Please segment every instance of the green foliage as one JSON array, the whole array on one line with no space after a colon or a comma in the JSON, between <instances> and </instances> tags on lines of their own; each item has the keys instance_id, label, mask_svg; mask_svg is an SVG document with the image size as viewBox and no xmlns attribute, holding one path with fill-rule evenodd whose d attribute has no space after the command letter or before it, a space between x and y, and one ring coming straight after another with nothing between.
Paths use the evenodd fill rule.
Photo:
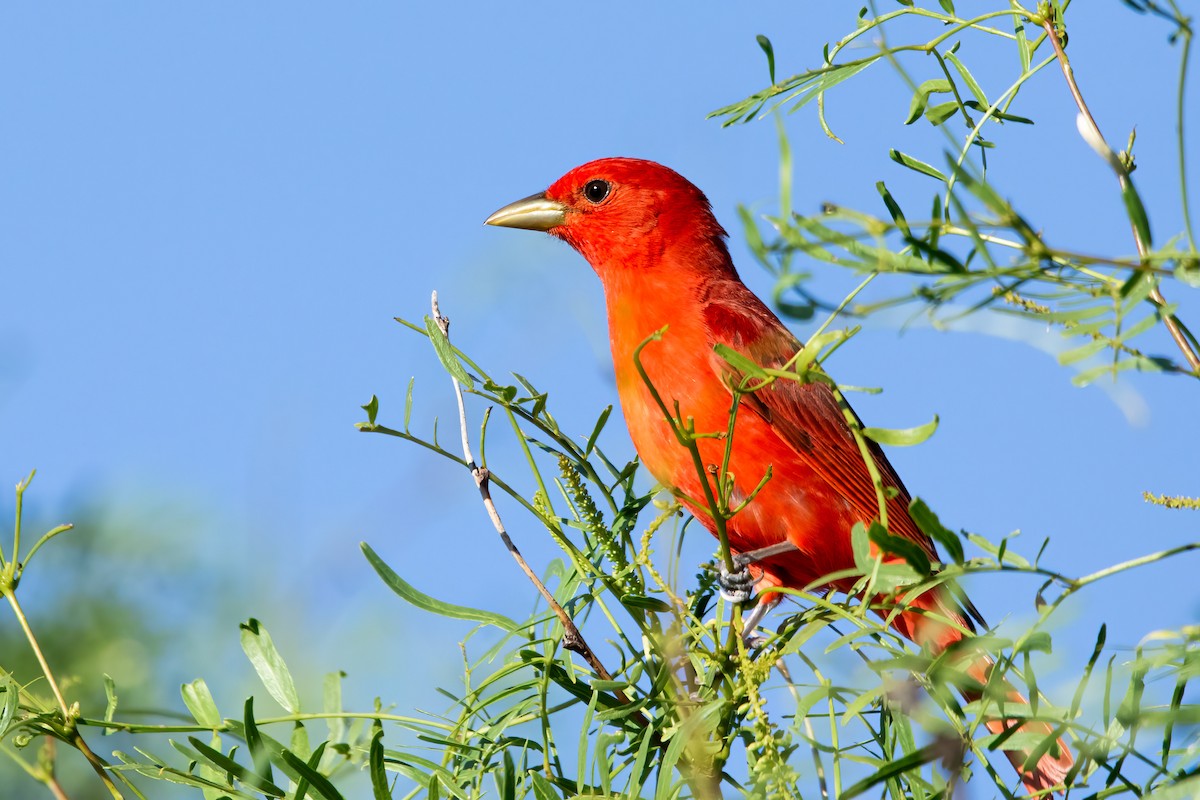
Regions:
<instances>
[{"instance_id":1,"label":"green foliage","mask_svg":"<svg viewBox=\"0 0 1200 800\"><path fill-rule=\"evenodd\" d=\"M712 113L727 124L750 122L775 109L792 113L811 100L818 100L818 122L832 137L822 101L838 83L877 63L889 63L913 89L905 125L924 121L941 134L941 153L935 137L926 156L890 150L891 160L938 183L930 198L899 202L882 181L877 184L887 215L826 205L822 220L791 213L790 180L782 183L781 214L760 221L744 210L741 216L747 240L758 260L776 276L776 298L783 312L802 320L833 306L807 289L811 275L792 270L798 253L873 279L885 276L900 291L844 310L850 316L864 316L898 305L918 305L938 323L989 309L1059 327L1067 343L1058 361L1077 370L1072 380L1079 386L1129 369L1200 376L1200 346L1163 295L1194 289L1200 256L1191 229L1182 124L1184 89L1192 34L1189 21L1174 4L1131 3L1173 24L1172 41L1181 41L1178 108L1180 206L1187 230L1154 247L1148 207L1131 180L1133 136L1125 152L1115 153L1101 135L1065 61L1066 4L1046 3L1033 11L1015 3L961 17L948 2L935 10L904 2L898 10L860 15L856 29L825 49L823 66L777 81L771 71L771 86ZM1052 244L1054 225L1033 224L989 183L989 154L996 146L987 132L1005 124L1032 124L1032 120L1013 113L1025 84L1057 61L1075 95L1081 135L1112 170L1129 219L1133 256L1084 254ZM1002 92L989 91L971 74L964 53L990 39L1016 48L1018 69ZM1181 358L1145 353L1141 341L1164 329ZM881 47L863 57L841 60L867 37L877 37ZM1017 164L1037 162L1042 154L1020 152ZM915 203L931 210L926 218L903 210ZM897 44L889 35L892 30L903 30L906 41ZM790 159L785 141L781 159Z\"/></svg>"},{"instance_id":2,"label":"green foliage","mask_svg":"<svg viewBox=\"0 0 1200 800\"><path fill-rule=\"evenodd\" d=\"M71 756L88 765L110 797L155 797L166 782L206 798L323 798L427 796L710 798L738 792L765 797L949 798L968 779L998 797L1016 797L1004 749L1046 753L1063 734L1078 756L1066 782L1091 796L1185 797L1198 789L1200 629L1150 630L1132 655L1110 646L1102 625L1090 653L1057 654L1080 674L1072 697L1042 698L1037 684L1066 600L1119 574L1200 549L1193 542L1080 576L1012 546L946 527L922 499L913 500L908 514L948 557L944 563L887 529L888 495L870 451L876 444L916 444L933 434L937 421L902 430L861 427L828 369L830 356L858 331L841 322L908 302L936 316L992 309L1057 326L1072 345L1059 358L1081 384L1133 368L1197 376L1196 342L1162 294L1196 288L1200 260L1190 231L1154 247L1149 203L1133 188L1131 154L1112 152L1080 100L1081 132L1114 175L1128 214L1134 256L1092 256L1059 248L988 181L989 133L999 125L1032 123L1014 111L1023 86L1065 55L1068 2L1041 3L1034 11L1010 2L965 18L949 0L933 4L902 0L882 13L863 7L851 32L824 50L822 67L777 81L777 52L761 35L771 85L714 113L729 125L816 104L818 122L831 137L824 94L879 63L897 69L913 89L908 114L896 124L921 125L951 143L947 153L890 153L893 162L936 182L928 216L912 213L880 180L881 215L830 207L819 221L791 213L791 156L781 123L781 211L763 224L742 208L745 237L760 263L776 276L778 306L799 319L827 318L788 364L762 365L731 348L720 348L733 398L726 431L702 431L646 381L679 445L692 454L704 495L689 500L710 511L719 539L714 562L697 572L679 561L680 544L694 531L676 499L648 493L637 462L613 463L600 446L612 406L586 432L566 432L551 413L549 396L523 375L493 376L453 345L438 313L408 328L427 338L458 391L486 406L472 455L463 405L463 452L413 428L411 381L395 428L373 395L359 429L414 444L468 469L490 512L493 489L521 509L521 535L543 530L563 553L548 565L526 568L544 594L523 619L445 602L414 587L364 543L364 555L385 584L416 611L478 623L463 643L463 674L442 688L450 709L443 715L343 709L341 672L326 675L319 700L303 695L265 626L253 618L239 627L246 668L284 713L258 717L260 694L234 702L217 697L200 677L180 687L180 707L154 722L125 709L129 688L106 678L103 714L52 670L39 634L18 598L20 581L43 547L71 529L58 525L29 546L22 538L24 483L18 484L14 541L0 552L0 591L21 633L0 651L0 753L60 797L57 764ZM850 531L855 568L835 576L849 592L826 596L819 586L775 590L798 599L760 639L744 639L743 605L719 594L714 572L734 566L724 526L755 499L735 497L727 470L735 420L746 398L777 381L822 382L834 392L875 484L880 518ZM1023 630L985 631L938 655L914 646L888 624L922 593L983 573L1039 579L1035 621ZM980 39L1000 40L1013 49L1015 74L1002 92L974 78L967 52ZM837 303L818 298L795 265L800 254L850 270L859 284ZM1181 48L1180 108L1191 28L1174 3L1126 0L1131 9L1168 21ZM1002 717L1048 722L1054 733L989 732L985 722ZM866 304L857 297L878 278L903 282L900 294ZM996 664L985 685L965 671L963 657L983 652ZM515 463L488 463L487 442L498 435L515 445ZM1142 342L1164 329L1180 356L1146 355ZM724 463L705 466L697 445L704 438L724 441ZM135 744L99 755L97 737L119 731ZM895 20L925 34L908 43L890 43ZM1006 682L1024 689L1032 704L1004 707ZM872 40L882 46L855 59L842 59L847 49ZM1195 500L1147 495L1149 502L1194 509ZM494 521L508 552L519 555L497 514ZM900 60L922 54L918 80Z\"/></svg>"}]
</instances>

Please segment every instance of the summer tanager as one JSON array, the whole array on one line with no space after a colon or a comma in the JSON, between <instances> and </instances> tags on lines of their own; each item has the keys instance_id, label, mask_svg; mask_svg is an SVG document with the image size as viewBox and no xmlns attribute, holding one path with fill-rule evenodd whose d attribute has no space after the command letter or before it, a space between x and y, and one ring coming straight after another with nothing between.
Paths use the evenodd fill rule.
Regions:
<instances>
[{"instance_id":1,"label":"summer tanager","mask_svg":"<svg viewBox=\"0 0 1200 800\"><path fill-rule=\"evenodd\" d=\"M724 241L726 235L702 192L677 173L651 161L609 157L573 169L543 192L503 207L488 218L487 224L543 231L568 243L589 262L604 286L617 389L631 437L643 464L660 483L676 492L698 521L715 531L711 510L689 499L706 497L692 456L680 443L635 365L634 350L666 325L665 335L644 347L639 358L648 378L668 407L694 419L696 432L726 432L734 386L741 376L713 348L723 344L765 367L781 368L802 346L769 308L740 281ZM726 523L731 548L739 554L789 542L793 548L755 563L758 590L772 586L803 588L822 577L855 568L850 529L857 523L869 524L880 516L877 494L863 456L829 385L782 379L741 398L727 470L733 481L731 507L753 494L769 467L772 475L755 497ZM900 634L939 653L974 627L948 592L937 588L906 600L909 609L893 617L892 624ZM935 560L935 547L908 515L909 495L881 450L871 442L869 450L885 485L895 492L886 505L889 532L918 543ZM1028 754L1016 750L1007 753L1030 792L1060 784L1074 760L1061 739L1032 768L1022 769ZM721 464L726 442L716 437L698 440L704 466ZM980 684L986 684L993 663L986 656L973 655L965 671ZM1019 724L1013 719L993 719L987 726L996 733ZM1052 729L1046 723L1026 722L1022 730L1048 735ZM1026 699L1010 687L1006 701L1028 710ZM848 590L850 581L834 582L825 588ZM781 595L768 592L759 601L773 603Z\"/></svg>"}]
</instances>

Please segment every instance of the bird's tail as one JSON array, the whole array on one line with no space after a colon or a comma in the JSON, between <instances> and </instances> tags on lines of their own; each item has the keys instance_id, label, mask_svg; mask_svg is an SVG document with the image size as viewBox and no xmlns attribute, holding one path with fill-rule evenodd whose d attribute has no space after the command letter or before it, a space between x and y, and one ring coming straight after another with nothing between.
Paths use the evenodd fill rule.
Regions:
<instances>
[{"instance_id":1,"label":"bird's tail","mask_svg":"<svg viewBox=\"0 0 1200 800\"><path fill-rule=\"evenodd\" d=\"M939 588L907 601L910 608L920 609L899 614L893 623L899 632L916 642L929 645L935 652L940 652L963 638L962 629L973 630L973 626L953 601L948 598L944 589ZM1008 749L1005 754L1018 772L1027 790L1032 793L1044 792L1063 783L1074 762L1073 754L1061 736L1036 762L1025 769L1031 753L1023 749ZM1018 690L1003 682L1004 702L997 707L999 717L986 720L985 725L991 733L999 734L1017 727L1017 732L1034 734L1043 739L1051 735L1055 729L1051 724L1040 721L1025 721L1018 717L1004 717L1005 710L1018 706L1028 710L1029 702ZM982 686L988 685L994 663L987 655L973 654L963 670L972 680ZM985 694L980 690L963 689L962 694L968 702L981 700ZM953 621L955 625L948 624L944 620Z\"/></svg>"},{"instance_id":2,"label":"bird's tail","mask_svg":"<svg viewBox=\"0 0 1200 800\"><path fill-rule=\"evenodd\" d=\"M1034 764L1026 768L1030 753L1022 749L1005 750L1005 754L1019 773L1026 788L1031 793L1044 792L1063 783L1074 762L1073 754L1061 736ZM985 724L992 733L999 734L1016 727L1023 733L1031 733L1043 738L1051 735L1055 729L1050 723L1039 721L1023 721L1018 718L1001 718L989 718ZM986 685L993 666L992 660L983 655L967 666L966 673L980 683ZM999 708L999 713L1003 715L1005 707L1018 706L1028 708L1029 702L1021 693L1006 684L1004 705ZM969 703L983 698L983 692L963 690L963 696Z\"/></svg>"}]
</instances>

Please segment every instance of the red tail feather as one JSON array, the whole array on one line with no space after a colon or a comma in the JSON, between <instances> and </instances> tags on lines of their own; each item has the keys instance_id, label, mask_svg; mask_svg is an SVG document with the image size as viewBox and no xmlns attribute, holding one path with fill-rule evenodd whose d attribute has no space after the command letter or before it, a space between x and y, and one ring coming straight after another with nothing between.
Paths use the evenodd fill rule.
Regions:
<instances>
[{"instance_id":1,"label":"red tail feather","mask_svg":"<svg viewBox=\"0 0 1200 800\"><path fill-rule=\"evenodd\" d=\"M894 623L897 630L907 637L923 644L927 643L936 651L940 651L963 638L962 632L957 628L940 620L948 619L967 629L973 628L963 614L945 599L943 591L934 590L910 601L910 606L932 613L907 612L898 616ZM1020 749L1006 750L1005 754L1018 772L1027 790L1033 793L1046 791L1063 783L1075 760L1065 740L1060 738L1028 771L1024 767L1030 753ZM1021 732L1048 736L1054 732L1054 727L1045 722L1003 718L988 719L985 723L989 731L997 735L1017 726ZM979 655L966 666L966 674L982 685L987 685L995 662L985 655ZM1029 701L1015 689L1007 686L1005 708L1015 705L1029 707ZM963 696L969 702L981 700L984 693L976 691L964 691Z\"/></svg>"}]
</instances>

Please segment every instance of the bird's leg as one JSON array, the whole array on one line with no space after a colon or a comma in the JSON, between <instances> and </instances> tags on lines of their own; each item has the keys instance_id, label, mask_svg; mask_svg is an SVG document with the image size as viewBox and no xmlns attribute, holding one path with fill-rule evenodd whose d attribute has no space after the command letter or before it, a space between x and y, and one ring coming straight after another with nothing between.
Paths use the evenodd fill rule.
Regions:
<instances>
[{"instance_id":1,"label":"bird's leg","mask_svg":"<svg viewBox=\"0 0 1200 800\"><path fill-rule=\"evenodd\" d=\"M755 580L746 567L768 558L798 549L789 540L776 544L750 551L743 552L733 556L734 570L729 572L723 565L719 567L717 579L723 597L729 602L746 602L752 595L752 591Z\"/></svg>"},{"instance_id":2,"label":"bird's leg","mask_svg":"<svg viewBox=\"0 0 1200 800\"><path fill-rule=\"evenodd\" d=\"M730 602L746 603L752 596L755 580L747 567L765 559L798 549L789 540L772 545L738 554L733 557L735 569L730 571L721 566L718 571L717 581L723 597ZM759 603L744 621L743 635L748 645L753 646L757 639L754 632L771 604Z\"/></svg>"},{"instance_id":3,"label":"bird's leg","mask_svg":"<svg viewBox=\"0 0 1200 800\"><path fill-rule=\"evenodd\" d=\"M756 606L743 621L743 638L748 647L753 647L765 641L765 637L760 637L755 633L756 629L769 609L774 604L761 602L756 605Z\"/></svg>"}]
</instances>

